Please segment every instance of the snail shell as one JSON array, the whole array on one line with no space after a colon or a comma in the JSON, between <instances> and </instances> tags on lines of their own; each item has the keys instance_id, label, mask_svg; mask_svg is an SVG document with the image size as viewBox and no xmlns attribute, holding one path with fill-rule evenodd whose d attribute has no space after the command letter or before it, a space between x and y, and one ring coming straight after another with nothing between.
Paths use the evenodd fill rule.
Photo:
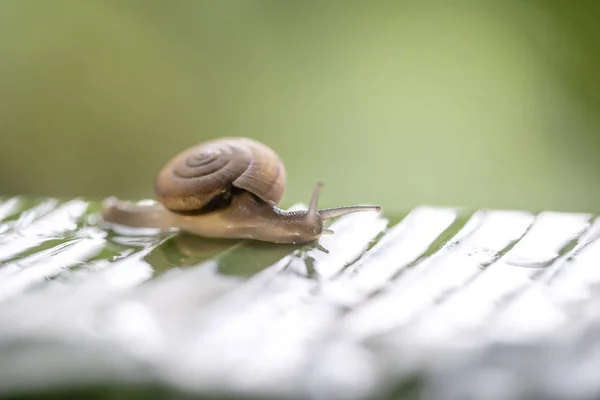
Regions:
<instances>
[{"instance_id":1,"label":"snail shell","mask_svg":"<svg viewBox=\"0 0 600 400\"><path fill-rule=\"evenodd\" d=\"M272 206L279 204L285 190L286 174L284 164L273 150L265 145L247 138L223 138L206 142L181 152L169 161L158 174L155 184L155 190L158 201L171 211L183 214L192 214L205 212L222 205L230 199L236 189L246 190Z\"/></svg>"}]
</instances>

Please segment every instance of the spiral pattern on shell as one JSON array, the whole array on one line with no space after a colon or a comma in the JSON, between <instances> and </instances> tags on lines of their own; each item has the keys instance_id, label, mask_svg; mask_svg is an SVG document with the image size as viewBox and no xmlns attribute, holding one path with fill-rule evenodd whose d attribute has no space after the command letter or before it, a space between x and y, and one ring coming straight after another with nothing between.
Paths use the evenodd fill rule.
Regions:
<instances>
[{"instance_id":1,"label":"spiral pattern on shell","mask_svg":"<svg viewBox=\"0 0 600 400\"><path fill-rule=\"evenodd\" d=\"M159 202L172 211L185 213L199 211L218 196L227 197L235 187L252 193L264 201L276 206L283 196L286 180L285 167L275 152L270 148L256 141L245 138L222 138L199 144L180 153L168 162L158 174L155 185L156 194Z\"/></svg>"}]
</instances>

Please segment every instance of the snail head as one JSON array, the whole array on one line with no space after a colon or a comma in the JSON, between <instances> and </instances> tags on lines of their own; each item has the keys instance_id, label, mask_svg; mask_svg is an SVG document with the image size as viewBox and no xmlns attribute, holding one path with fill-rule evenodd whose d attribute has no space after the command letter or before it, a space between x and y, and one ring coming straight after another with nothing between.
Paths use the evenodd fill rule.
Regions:
<instances>
[{"instance_id":1,"label":"snail head","mask_svg":"<svg viewBox=\"0 0 600 400\"><path fill-rule=\"evenodd\" d=\"M316 240L323 235L331 235L335 231L323 227L323 221L352 213L368 211L374 211L378 212L381 210L380 206L362 205L322 209L318 210L318 203L320 192L323 186L323 182L318 181L311 197L308 210L300 212L301 216L298 226L300 235L304 241Z\"/></svg>"}]
</instances>

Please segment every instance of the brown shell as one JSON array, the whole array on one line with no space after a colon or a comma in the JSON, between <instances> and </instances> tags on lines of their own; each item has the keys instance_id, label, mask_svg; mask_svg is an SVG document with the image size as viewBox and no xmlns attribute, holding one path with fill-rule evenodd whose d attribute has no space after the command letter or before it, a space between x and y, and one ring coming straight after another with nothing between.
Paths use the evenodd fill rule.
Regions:
<instances>
[{"instance_id":1,"label":"brown shell","mask_svg":"<svg viewBox=\"0 0 600 400\"><path fill-rule=\"evenodd\" d=\"M185 213L200 210L216 197L230 193L233 187L249 191L264 201L276 206L283 196L286 180L286 173L283 163L272 149L256 141L245 138L222 138L203 143L183 151L168 162L158 174L155 184L155 190L159 202L172 211Z\"/></svg>"}]
</instances>

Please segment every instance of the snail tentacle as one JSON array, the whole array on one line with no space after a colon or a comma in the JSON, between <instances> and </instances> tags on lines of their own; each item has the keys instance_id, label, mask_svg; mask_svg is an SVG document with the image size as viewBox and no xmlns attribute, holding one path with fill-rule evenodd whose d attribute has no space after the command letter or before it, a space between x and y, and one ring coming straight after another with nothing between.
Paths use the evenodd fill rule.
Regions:
<instances>
[{"instance_id":1,"label":"snail tentacle","mask_svg":"<svg viewBox=\"0 0 600 400\"><path fill-rule=\"evenodd\" d=\"M364 205L358 205L356 206L344 206L335 208L331 208L323 209L319 210L319 214L322 220L325 220L342 216L347 214L359 212L366 212L371 211L378 212L382 211L380 206Z\"/></svg>"}]
</instances>

